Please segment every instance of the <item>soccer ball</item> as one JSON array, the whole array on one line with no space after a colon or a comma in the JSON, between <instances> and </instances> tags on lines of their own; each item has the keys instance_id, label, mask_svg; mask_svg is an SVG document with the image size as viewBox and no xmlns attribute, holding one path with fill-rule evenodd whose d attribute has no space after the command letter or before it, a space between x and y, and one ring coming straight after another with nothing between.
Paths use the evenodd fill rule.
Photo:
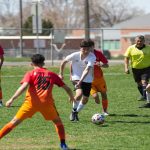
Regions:
<instances>
[{"instance_id":1,"label":"soccer ball","mask_svg":"<svg viewBox=\"0 0 150 150\"><path fill-rule=\"evenodd\" d=\"M97 124L103 124L105 120L105 119L104 115L100 114L101 113L97 113L93 115L91 119L92 121L92 123Z\"/></svg>"}]
</instances>

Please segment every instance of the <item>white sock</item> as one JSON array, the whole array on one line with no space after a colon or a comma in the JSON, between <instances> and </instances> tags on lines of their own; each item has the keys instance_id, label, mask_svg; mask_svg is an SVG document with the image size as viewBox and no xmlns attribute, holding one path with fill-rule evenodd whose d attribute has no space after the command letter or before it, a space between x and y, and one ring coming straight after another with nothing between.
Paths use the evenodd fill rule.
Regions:
<instances>
[{"instance_id":1,"label":"white sock","mask_svg":"<svg viewBox=\"0 0 150 150\"><path fill-rule=\"evenodd\" d=\"M77 108L77 112L80 112L83 108L85 105L86 104L82 104L81 100Z\"/></svg>"},{"instance_id":2,"label":"white sock","mask_svg":"<svg viewBox=\"0 0 150 150\"><path fill-rule=\"evenodd\" d=\"M77 109L78 105L79 105L80 101L76 101L74 102L73 103L73 109Z\"/></svg>"},{"instance_id":3,"label":"white sock","mask_svg":"<svg viewBox=\"0 0 150 150\"><path fill-rule=\"evenodd\" d=\"M146 91L146 93L147 103L150 103L150 93Z\"/></svg>"}]
</instances>

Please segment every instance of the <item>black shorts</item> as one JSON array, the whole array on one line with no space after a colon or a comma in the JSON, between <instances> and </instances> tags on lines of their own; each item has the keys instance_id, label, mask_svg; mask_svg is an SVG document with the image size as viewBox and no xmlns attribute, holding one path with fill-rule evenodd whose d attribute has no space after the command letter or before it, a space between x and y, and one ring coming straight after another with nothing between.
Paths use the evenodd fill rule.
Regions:
<instances>
[{"instance_id":1,"label":"black shorts","mask_svg":"<svg viewBox=\"0 0 150 150\"><path fill-rule=\"evenodd\" d=\"M75 88L74 89L74 90L78 89L82 89L82 94L87 97L91 96L90 95L91 87L92 83L82 82L80 87L76 88L76 85L78 81L72 81L73 84Z\"/></svg>"},{"instance_id":2,"label":"black shorts","mask_svg":"<svg viewBox=\"0 0 150 150\"><path fill-rule=\"evenodd\" d=\"M135 82L141 82L139 81L144 80L149 81L150 77L150 67L146 67L148 68L138 69L132 68L133 75Z\"/></svg>"}]
</instances>

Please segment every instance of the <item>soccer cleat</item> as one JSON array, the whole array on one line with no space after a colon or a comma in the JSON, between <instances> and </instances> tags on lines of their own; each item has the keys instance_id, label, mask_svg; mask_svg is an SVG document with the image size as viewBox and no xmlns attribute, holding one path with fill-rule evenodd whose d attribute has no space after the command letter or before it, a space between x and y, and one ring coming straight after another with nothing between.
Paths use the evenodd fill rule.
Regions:
<instances>
[{"instance_id":1,"label":"soccer cleat","mask_svg":"<svg viewBox=\"0 0 150 150\"><path fill-rule=\"evenodd\" d=\"M0 101L0 107L4 106L3 105L2 101Z\"/></svg>"},{"instance_id":2,"label":"soccer cleat","mask_svg":"<svg viewBox=\"0 0 150 150\"><path fill-rule=\"evenodd\" d=\"M143 105L138 108L150 108L150 103L147 103Z\"/></svg>"},{"instance_id":3,"label":"soccer cleat","mask_svg":"<svg viewBox=\"0 0 150 150\"><path fill-rule=\"evenodd\" d=\"M69 150L68 146L64 143L61 143L60 146L61 150Z\"/></svg>"},{"instance_id":4,"label":"soccer cleat","mask_svg":"<svg viewBox=\"0 0 150 150\"><path fill-rule=\"evenodd\" d=\"M72 111L70 115L70 121L75 121L75 111Z\"/></svg>"},{"instance_id":5,"label":"soccer cleat","mask_svg":"<svg viewBox=\"0 0 150 150\"><path fill-rule=\"evenodd\" d=\"M78 112L75 112L75 121L79 121Z\"/></svg>"},{"instance_id":6,"label":"soccer cleat","mask_svg":"<svg viewBox=\"0 0 150 150\"><path fill-rule=\"evenodd\" d=\"M105 116L108 116L109 115L108 112L103 112L104 117Z\"/></svg>"}]
</instances>

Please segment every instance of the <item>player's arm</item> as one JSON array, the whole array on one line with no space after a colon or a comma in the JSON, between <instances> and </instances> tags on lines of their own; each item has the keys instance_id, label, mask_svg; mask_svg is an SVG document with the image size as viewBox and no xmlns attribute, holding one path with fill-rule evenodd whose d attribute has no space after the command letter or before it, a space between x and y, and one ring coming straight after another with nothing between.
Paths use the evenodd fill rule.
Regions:
<instances>
[{"instance_id":1,"label":"player's arm","mask_svg":"<svg viewBox=\"0 0 150 150\"><path fill-rule=\"evenodd\" d=\"M59 75L59 76L62 80L64 78L63 75L65 66L68 61L67 60L63 60L60 66Z\"/></svg>"},{"instance_id":2,"label":"player's arm","mask_svg":"<svg viewBox=\"0 0 150 150\"><path fill-rule=\"evenodd\" d=\"M72 91L70 88L70 86L69 88L66 84L61 87L65 90L69 97L70 102L71 102L75 101Z\"/></svg>"},{"instance_id":3,"label":"player's arm","mask_svg":"<svg viewBox=\"0 0 150 150\"><path fill-rule=\"evenodd\" d=\"M76 85L77 86L79 86L84 79L92 68L94 67L90 66L87 66L84 70L80 79Z\"/></svg>"},{"instance_id":4,"label":"player's arm","mask_svg":"<svg viewBox=\"0 0 150 150\"><path fill-rule=\"evenodd\" d=\"M10 107L14 100L18 98L27 88L29 84L28 82L24 82L17 90L13 96L6 102L6 107Z\"/></svg>"},{"instance_id":5,"label":"player's arm","mask_svg":"<svg viewBox=\"0 0 150 150\"><path fill-rule=\"evenodd\" d=\"M130 73L129 68L129 57L125 57L124 60L125 69L125 73L128 74Z\"/></svg>"}]
</instances>

